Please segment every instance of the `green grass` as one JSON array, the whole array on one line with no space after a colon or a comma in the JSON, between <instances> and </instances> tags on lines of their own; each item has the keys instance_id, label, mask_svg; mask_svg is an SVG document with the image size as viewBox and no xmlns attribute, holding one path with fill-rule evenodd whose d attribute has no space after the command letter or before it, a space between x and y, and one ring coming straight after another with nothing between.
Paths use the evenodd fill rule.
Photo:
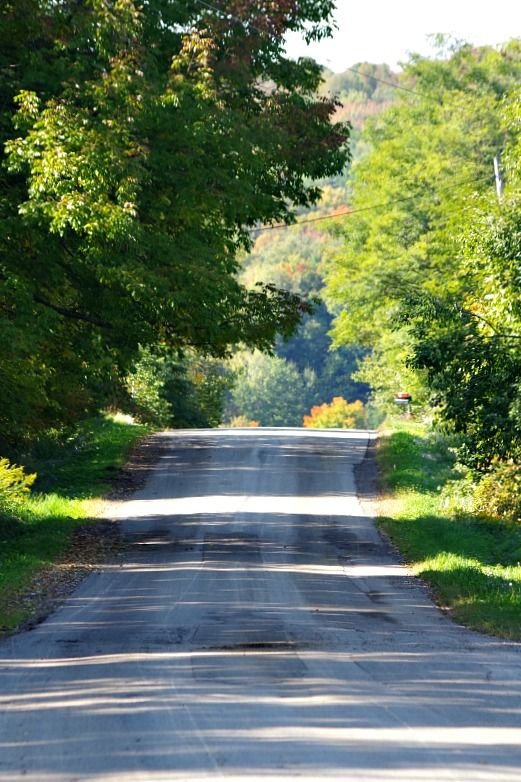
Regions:
<instances>
[{"instance_id":1,"label":"green grass","mask_svg":"<svg viewBox=\"0 0 521 782\"><path fill-rule=\"evenodd\" d=\"M38 572L47 567L64 555L75 529L93 518L96 503L108 489L115 474L124 462L130 448L138 438L147 433L150 429L107 416L89 420L76 430L67 443L53 448L47 458L37 461L38 481L30 497L9 514L0 514L0 632L11 630L27 617L29 609L23 608L19 598Z\"/></svg>"},{"instance_id":2,"label":"green grass","mask_svg":"<svg viewBox=\"0 0 521 782\"><path fill-rule=\"evenodd\" d=\"M469 513L451 513L446 502L448 482L454 479L454 468L447 444L417 424L408 425L404 422L400 429L382 437L380 442L379 459L384 484L391 498L383 504L384 515L379 520L380 525L398 547L417 575L429 584L439 604L450 609L453 617L465 625L510 639L521 640L521 525L478 517Z\"/></svg>"}]
</instances>

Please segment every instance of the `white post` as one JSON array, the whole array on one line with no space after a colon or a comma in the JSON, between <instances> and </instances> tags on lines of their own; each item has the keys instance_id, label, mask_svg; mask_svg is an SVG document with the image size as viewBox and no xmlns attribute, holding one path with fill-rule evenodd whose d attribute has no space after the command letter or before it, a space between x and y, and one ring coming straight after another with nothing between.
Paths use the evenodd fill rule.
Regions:
<instances>
[{"instance_id":1,"label":"white post","mask_svg":"<svg viewBox=\"0 0 521 782\"><path fill-rule=\"evenodd\" d=\"M494 158L494 167L495 179L497 196L499 202L501 202L503 193L503 181L501 175L499 164L499 159L496 155Z\"/></svg>"}]
</instances>

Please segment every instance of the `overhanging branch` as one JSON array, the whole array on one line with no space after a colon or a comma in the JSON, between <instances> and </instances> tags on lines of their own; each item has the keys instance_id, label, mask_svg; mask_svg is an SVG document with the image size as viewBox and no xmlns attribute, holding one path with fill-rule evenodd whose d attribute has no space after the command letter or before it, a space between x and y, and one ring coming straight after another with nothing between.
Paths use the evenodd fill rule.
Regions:
<instances>
[{"instance_id":1,"label":"overhanging branch","mask_svg":"<svg viewBox=\"0 0 521 782\"><path fill-rule=\"evenodd\" d=\"M74 320L87 323L103 329L113 329L112 324L109 323L73 309L68 308L57 305L47 300L40 296L35 294L33 298L35 302L52 310L63 317Z\"/></svg>"}]
</instances>

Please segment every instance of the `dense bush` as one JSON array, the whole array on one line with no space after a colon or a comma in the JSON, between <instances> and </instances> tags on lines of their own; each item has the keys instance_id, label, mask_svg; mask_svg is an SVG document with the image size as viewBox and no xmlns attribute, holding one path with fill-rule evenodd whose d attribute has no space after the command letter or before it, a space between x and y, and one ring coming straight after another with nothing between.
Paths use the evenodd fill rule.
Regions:
<instances>
[{"instance_id":1,"label":"dense bush","mask_svg":"<svg viewBox=\"0 0 521 782\"><path fill-rule=\"evenodd\" d=\"M143 422L165 427L170 424L173 415L170 403L165 396L164 390L168 370L163 359L154 355L149 349L141 350L141 354L132 371L127 377L127 388L130 396L132 412Z\"/></svg>"},{"instance_id":2,"label":"dense bush","mask_svg":"<svg viewBox=\"0 0 521 782\"><path fill-rule=\"evenodd\" d=\"M338 396L333 398L332 402L312 407L310 415L305 415L303 425L307 428L364 428L367 424L367 417L366 410L363 403L359 400L349 404L343 397Z\"/></svg>"},{"instance_id":3,"label":"dense bush","mask_svg":"<svg viewBox=\"0 0 521 782\"><path fill-rule=\"evenodd\" d=\"M255 428L259 426L259 422L257 421L251 420L246 417L247 416L239 415L234 417L230 421L229 426L233 428Z\"/></svg>"},{"instance_id":4,"label":"dense bush","mask_svg":"<svg viewBox=\"0 0 521 782\"><path fill-rule=\"evenodd\" d=\"M231 373L217 360L201 356L192 351L187 351L183 359L176 358L166 353L155 352L144 348L133 370L127 377L127 387L130 400L129 411L143 422L162 427L189 428L218 426L221 422L225 394L231 383Z\"/></svg>"},{"instance_id":5,"label":"dense bush","mask_svg":"<svg viewBox=\"0 0 521 782\"><path fill-rule=\"evenodd\" d=\"M0 512L4 510L8 510L21 501L29 494L30 489L36 478L36 474L26 474L23 468L11 463L5 458L0 458Z\"/></svg>"},{"instance_id":6,"label":"dense bush","mask_svg":"<svg viewBox=\"0 0 521 782\"><path fill-rule=\"evenodd\" d=\"M474 508L477 512L500 518L506 518L521 521L521 464L509 462L503 462L495 465L480 481L474 493Z\"/></svg>"}]
</instances>

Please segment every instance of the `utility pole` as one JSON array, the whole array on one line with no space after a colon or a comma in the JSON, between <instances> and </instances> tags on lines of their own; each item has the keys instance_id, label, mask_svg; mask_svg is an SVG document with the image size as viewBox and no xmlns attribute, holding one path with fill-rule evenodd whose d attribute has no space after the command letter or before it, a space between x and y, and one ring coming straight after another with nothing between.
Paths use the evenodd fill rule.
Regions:
<instances>
[{"instance_id":1,"label":"utility pole","mask_svg":"<svg viewBox=\"0 0 521 782\"><path fill-rule=\"evenodd\" d=\"M503 189L504 183L501 174L498 156L495 156L493 161L494 163L494 170L495 176L496 190L499 203L502 201Z\"/></svg>"}]
</instances>

